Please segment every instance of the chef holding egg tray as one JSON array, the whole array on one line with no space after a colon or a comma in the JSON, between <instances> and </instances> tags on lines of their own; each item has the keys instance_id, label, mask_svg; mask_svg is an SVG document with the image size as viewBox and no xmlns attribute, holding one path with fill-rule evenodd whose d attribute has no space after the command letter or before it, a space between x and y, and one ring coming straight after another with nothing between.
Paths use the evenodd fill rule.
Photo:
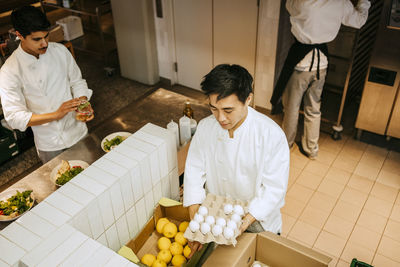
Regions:
<instances>
[{"instance_id":1,"label":"chef holding egg tray","mask_svg":"<svg viewBox=\"0 0 400 267\"><path fill-rule=\"evenodd\" d=\"M285 135L282 130L273 120L249 107L253 95L252 90L253 79L246 69L237 65L222 64L217 66L206 75L201 84L202 91L208 96L210 108L213 114L199 122L196 132L191 142L185 168L183 205L189 208L191 223L189 227L192 232L199 231L205 235L221 236L227 239L237 236L245 231L254 232L270 231L277 234L281 232L282 222L280 210L283 206L287 188L289 169L289 150ZM207 193L242 202L247 205L220 205L219 209L225 214L229 214L229 220L219 218L208 214L207 205L202 205L206 200ZM193 253L201 248L201 243L196 241L189 244Z\"/></svg>"}]
</instances>

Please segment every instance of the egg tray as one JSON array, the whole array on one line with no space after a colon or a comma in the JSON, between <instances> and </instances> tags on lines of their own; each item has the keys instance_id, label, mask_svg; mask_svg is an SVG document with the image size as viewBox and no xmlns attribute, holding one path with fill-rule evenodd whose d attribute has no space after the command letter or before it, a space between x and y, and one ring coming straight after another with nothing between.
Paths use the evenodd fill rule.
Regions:
<instances>
[{"instance_id":1,"label":"egg tray","mask_svg":"<svg viewBox=\"0 0 400 267\"><path fill-rule=\"evenodd\" d=\"M244 214L248 213L247 206L249 201L235 200L227 197L219 196L212 194L207 194L206 198L201 205L207 207L208 211L207 216L210 215L214 216L216 220L219 217L224 218L227 222L233 213L226 215L224 212L224 204L241 205L244 210ZM204 235L200 230L200 229L193 233L188 227L184 233L184 237L191 241L197 241L203 244L213 242L223 245L233 245L235 246L237 242L236 239L239 235L239 231L240 223L237 228L234 232L234 237L227 239L222 234L216 237L210 232Z\"/></svg>"}]
</instances>

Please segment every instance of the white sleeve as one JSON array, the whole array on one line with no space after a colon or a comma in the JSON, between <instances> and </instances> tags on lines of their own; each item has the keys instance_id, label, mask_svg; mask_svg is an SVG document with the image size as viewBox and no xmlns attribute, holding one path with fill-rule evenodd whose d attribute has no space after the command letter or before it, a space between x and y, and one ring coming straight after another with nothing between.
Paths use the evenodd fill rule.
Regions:
<instances>
[{"instance_id":1,"label":"white sleeve","mask_svg":"<svg viewBox=\"0 0 400 267\"><path fill-rule=\"evenodd\" d=\"M289 167L290 157L289 150L285 135L281 132L274 146L267 151L268 155L264 157L264 165L260 171L259 175L261 176L261 187L257 190L256 195L249 203L249 213L257 220L263 220L273 212L283 207L287 188L289 173ZM267 153L264 150L264 155Z\"/></svg>"},{"instance_id":2,"label":"white sleeve","mask_svg":"<svg viewBox=\"0 0 400 267\"><path fill-rule=\"evenodd\" d=\"M350 1L351 0L344 0L343 14L342 23L343 24L347 26L352 27L359 29L360 28L364 25L367 20L368 16L368 11L371 5L369 1L367 0L359 0L357 5L355 8L353 5Z\"/></svg>"},{"instance_id":3,"label":"white sleeve","mask_svg":"<svg viewBox=\"0 0 400 267\"><path fill-rule=\"evenodd\" d=\"M66 54L68 76L72 92L73 98L77 98L81 96L86 96L89 101L91 97L93 92L89 89L87 85L86 80L82 79L81 71L80 70L75 60L69 50L63 46Z\"/></svg>"},{"instance_id":4,"label":"white sleeve","mask_svg":"<svg viewBox=\"0 0 400 267\"><path fill-rule=\"evenodd\" d=\"M195 204L200 204L204 201L206 197L206 193L204 187L206 181L205 176L206 175L205 166L206 163L202 145L202 126L200 122L196 132L191 141L185 166L184 179L184 183L183 206L186 207Z\"/></svg>"},{"instance_id":5,"label":"white sleeve","mask_svg":"<svg viewBox=\"0 0 400 267\"><path fill-rule=\"evenodd\" d=\"M0 71L0 90L1 102L4 115L7 122L11 128L20 130L21 131L25 131L33 113L27 108L25 98L22 92L22 86L17 75L7 70L5 65Z\"/></svg>"}]
</instances>

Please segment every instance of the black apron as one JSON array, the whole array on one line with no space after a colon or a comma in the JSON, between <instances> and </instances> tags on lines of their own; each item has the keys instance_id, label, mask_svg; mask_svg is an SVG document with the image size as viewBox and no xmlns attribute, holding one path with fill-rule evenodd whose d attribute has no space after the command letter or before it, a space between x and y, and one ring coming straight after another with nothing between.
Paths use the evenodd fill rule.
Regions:
<instances>
[{"instance_id":1,"label":"black apron","mask_svg":"<svg viewBox=\"0 0 400 267\"><path fill-rule=\"evenodd\" d=\"M289 51L283 67L276 85L273 92L270 102L272 106L271 114L277 114L282 113L282 96L288 82L297 64L312 50L313 50L312 62L309 70L310 72L314 64L315 52L317 55L317 79L319 79L320 52L321 51L328 58L328 49L326 43L318 44L303 44L296 40L296 41L291 47ZM317 48L314 50L312 49Z\"/></svg>"}]
</instances>

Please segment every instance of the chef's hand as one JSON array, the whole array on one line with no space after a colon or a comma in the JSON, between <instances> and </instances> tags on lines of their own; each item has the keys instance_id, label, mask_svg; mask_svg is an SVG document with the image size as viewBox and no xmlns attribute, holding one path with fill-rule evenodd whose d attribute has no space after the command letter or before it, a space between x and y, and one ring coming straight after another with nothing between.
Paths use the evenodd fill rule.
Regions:
<instances>
[{"instance_id":1,"label":"chef's hand","mask_svg":"<svg viewBox=\"0 0 400 267\"><path fill-rule=\"evenodd\" d=\"M204 245L197 241L188 241L189 248L191 249L191 253L189 254L188 259L190 259L193 255L196 252L202 249L203 246Z\"/></svg>"},{"instance_id":2,"label":"chef's hand","mask_svg":"<svg viewBox=\"0 0 400 267\"><path fill-rule=\"evenodd\" d=\"M72 99L61 104L61 105L55 112L55 119L58 120L62 119L66 114L70 112L75 111L81 100L77 98L73 99Z\"/></svg>"},{"instance_id":3,"label":"chef's hand","mask_svg":"<svg viewBox=\"0 0 400 267\"><path fill-rule=\"evenodd\" d=\"M242 222L242 223L239 228L240 235L254 222L257 220L249 213L248 213L243 217Z\"/></svg>"}]
</instances>

